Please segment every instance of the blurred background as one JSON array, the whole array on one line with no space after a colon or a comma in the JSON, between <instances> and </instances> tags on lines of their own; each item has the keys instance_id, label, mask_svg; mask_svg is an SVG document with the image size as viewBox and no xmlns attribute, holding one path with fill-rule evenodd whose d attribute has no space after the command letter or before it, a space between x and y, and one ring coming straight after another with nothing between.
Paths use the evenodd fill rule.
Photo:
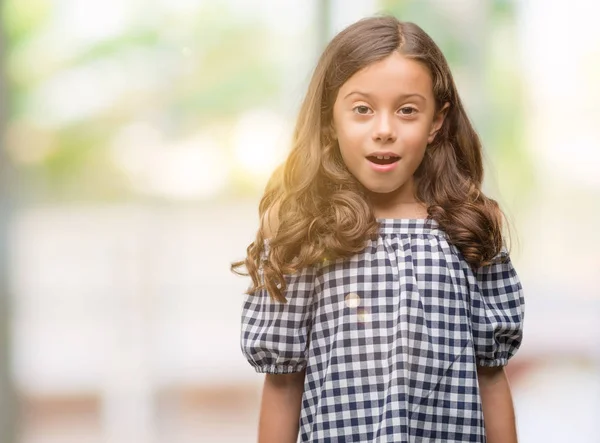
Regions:
<instances>
[{"instance_id":1,"label":"blurred background","mask_svg":"<svg viewBox=\"0 0 600 443\"><path fill-rule=\"evenodd\" d=\"M296 113L321 49L334 34L359 18L383 11L419 24L438 42L450 63L467 109L484 141L487 172L485 191L502 203L514 230L512 256L523 283L527 300L525 339L520 352L509 364L521 442L600 442L595 428L600 412L600 55L599 4L586 0L97 0L0 0L0 442L5 443L118 443L255 442L262 375L254 373L239 350L240 306L249 281L229 273L229 262L243 258L258 225L257 204L270 172L286 155Z\"/></svg>"}]
</instances>

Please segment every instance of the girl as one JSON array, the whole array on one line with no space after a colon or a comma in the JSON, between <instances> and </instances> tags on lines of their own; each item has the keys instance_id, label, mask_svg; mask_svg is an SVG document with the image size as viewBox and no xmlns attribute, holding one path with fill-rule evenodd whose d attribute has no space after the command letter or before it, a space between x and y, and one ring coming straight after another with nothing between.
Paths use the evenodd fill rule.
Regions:
<instances>
[{"instance_id":1,"label":"girl","mask_svg":"<svg viewBox=\"0 0 600 443\"><path fill-rule=\"evenodd\" d=\"M259 443L301 442L517 442L511 393L503 368L521 345L524 304L522 288L505 248L502 233L502 214L496 202L482 194L482 148L464 110L446 60L432 39L418 26L388 17L363 19L339 33L326 48L317 65L297 121L292 149L283 167L274 173L259 206L261 225L244 262L233 263L232 270L245 267L253 282L243 305L241 343L244 355L257 372L266 373L259 422Z\"/></svg>"}]
</instances>

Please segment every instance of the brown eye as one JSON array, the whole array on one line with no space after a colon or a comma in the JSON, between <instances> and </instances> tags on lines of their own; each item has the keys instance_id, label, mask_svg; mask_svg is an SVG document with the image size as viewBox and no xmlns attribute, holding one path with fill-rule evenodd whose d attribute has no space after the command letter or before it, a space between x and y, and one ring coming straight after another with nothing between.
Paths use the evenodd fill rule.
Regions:
<instances>
[{"instance_id":1,"label":"brown eye","mask_svg":"<svg viewBox=\"0 0 600 443\"><path fill-rule=\"evenodd\" d=\"M400 113L405 116L409 116L414 115L417 111L415 108L411 107L404 107L400 109Z\"/></svg>"},{"instance_id":2,"label":"brown eye","mask_svg":"<svg viewBox=\"0 0 600 443\"><path fill-rule=\"evenodd\" d=\"M354 112L360 115L365 115L369 113L370 109L369 107L364 105L361 105L354 108L353 109Z\"/></svg>"}]
</instances>

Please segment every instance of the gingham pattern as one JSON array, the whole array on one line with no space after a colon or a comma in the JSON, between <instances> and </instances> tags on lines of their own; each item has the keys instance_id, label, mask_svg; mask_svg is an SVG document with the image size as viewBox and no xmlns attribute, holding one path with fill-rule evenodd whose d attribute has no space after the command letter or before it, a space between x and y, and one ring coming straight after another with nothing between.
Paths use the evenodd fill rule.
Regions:
<instances>
[{"instance_id":1,"label":"gingham pattern","mask_svg":"<svg viewBox=\"0 0 600 443\"><path fill-rule=\"evenodd\" d=\"M282 374L307 369L300 420L299 442L486 442L476 371L477 365L493 366L504 365L521 344L524 304L522 287L506 253L502 252L495 263L474 272L434 221L411 219L380 219L380 233L376 240L370 241L364 251L349 259L323 263L287 277L286 305L271 301L265 290L246 297L242 308L241 346L245 357L258 372Z\"/></svg>"}]
</instances>

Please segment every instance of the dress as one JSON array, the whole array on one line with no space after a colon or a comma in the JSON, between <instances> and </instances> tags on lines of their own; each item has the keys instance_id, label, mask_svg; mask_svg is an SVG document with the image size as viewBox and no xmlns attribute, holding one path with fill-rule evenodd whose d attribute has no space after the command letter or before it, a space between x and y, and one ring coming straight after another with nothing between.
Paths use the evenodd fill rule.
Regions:
<instances>
[{"instance_id":1,"label":"dress","mask_svg":"<svg viewBox=\"0 0 600 443\"><path fill-rule=\"evenodd\" d=\"M435 221L423 219L379 219L380 229L377 238L369 241L363 251L348 259L324 262L287 277L288 286L285 293L287 304L272 301L264 289L246 297L242 306L241 346L244 356L257 372L278 374L306 370L299 427L299 441L317 443L348 442L486 442L485 431L476 369L477 365L490 366L505 365L521 345L524 310L522 286L506 251L502 251L493 263L474 272Z\"/></svg>"}]
</instances>

